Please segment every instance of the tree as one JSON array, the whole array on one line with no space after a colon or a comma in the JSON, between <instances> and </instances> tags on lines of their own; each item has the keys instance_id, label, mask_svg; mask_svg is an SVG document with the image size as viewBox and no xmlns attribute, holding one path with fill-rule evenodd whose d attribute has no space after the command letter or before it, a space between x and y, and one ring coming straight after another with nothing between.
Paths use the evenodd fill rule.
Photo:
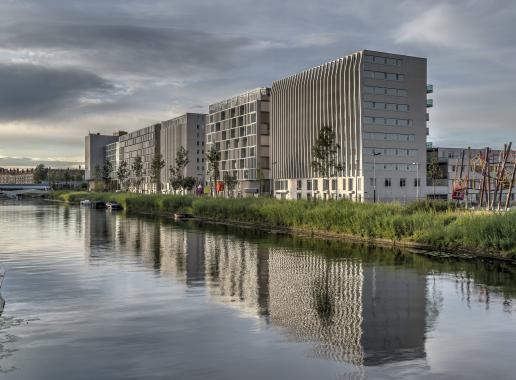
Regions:
<instances>
[{"instance_id":1,"label":"tree","mask_svg":"<svg viewBox=\"0 0 516 380\"><path fill-rule=\"evenodd\" d=\"M144 174L143 164L141 156L136 156L133 162L131 167L133 176L134 176L134 185L136 189L136 192L139 193L143 182L143 178Z\"/></svg>"},{"instance_id":2,"label":"tree","mask_svg":"<svg viewBox=\"0 0 516 380\"><path fill-rule=\"evenodd\" d=\"M71 179L71 176L69 168L68 167L65 171L63 176L66 187L68 187L68 185Z\"/></svg>"},{"instance_id":3,"label":"tree","mask_svg":"<svg viewBox=\"0 0 516 380\"><path fill-rule=\"evenodd\" d=\"M48 179L48 169L42 164L38 164L35 169L33 175L33 179L35 183L40 183Z\"/></svg>"},{"instance_id":4,"label":"tree","mask_svg":"<svg viewBox=\"0 0 516 380\"><path fill-rule=\"evenodd\" d=\"M434 156L431 161L427 168L427 172L428 176L432 179L433 193L433 197L435 200L435 184L437 179L441 179L442 177L442 173L437 159Z\"/></svg>"},{"instance_id":5,"label":"tree","mask_svg":"<svg viewBox=\"0 0 516 380\"><path fill-rule=\"evenodd\" d=\"M111 189L111 175L113 168L111 161L107 160L106 160L102 168L102 180L107 191Z\"/></svg>"},{"instance_id":6,"label":"tree","mask_svg":"<svg viewBox=\"0 0 516 380\"><path fill-rule=\"evenodd\" d=\"M208 173L210 176L210 186L213 195L213 184L216 184L220 175L219 165L221 157L220 152L216 149L215 145L212 145L206 157L208 161Z\"/></svg>"},{"instance_id":7,"label":"tree","mask_svg":"<svg viewBox=\"0 0 516 380\"><path fill-rule=\"evenodd\" d=\"M170 166L169 170L170 172L170 184L174 191L174 193L179 189L183 188L184 170L189 162L188 156L188 152L182 145L176 153L175 166Z\"/></svg>"},{"instance_id":8,"label":"tree","mask_svg":"<svg viewBox=\"0 0 516 380\"><path fill-rule=\"evenodd\" d=\"M238 183L236 176L233 176L226 172L224 175L224 182L225 186L228 190L228 195L234 196L234 191Z\"/></svg>"},{"instance_id":9,"label":"tree","mask_svg":"<svg viewBox=\"0 0 516 380\"><path fill-rule=\"evenodd\" d=\"M116 173L119 184L122 191L126 191L126 186L129 175L130 174L127 161L124 160L120 162L120 163Z\"/></svg>"},{"instance_id":10,"label":"tree","mask_svg":"<svg viewBox=\"0 0 516 380\"><path fill-rule=\"evenodd\" d=\"M343 168L343 165L337 161L338 152L340 151L341 147L335 140L335 134L331 127L325 126L319 131L318 138L312 148L312 152L313 160L311 164L314 171L325 180L326 178L328 185L328 194L330 194L330 177L336 176ZM323 188L324 190L324 183Z\"/></svg>"},{"instance_id":11,"label":"tree","mask_svg":"<svg viewBox=\"0 0 516 380\"><path fill-rule=\"evenodd\" d=\"M161 169L165 166L165 162L162 158L162 154L158 154L156 155L155 155L151 163L151 182L155 184L155 188L157 193L161 193Z\"/></svg>"},{"instance_id":12,"label":"tree","mask_svg":"<svg viewBox=\"0 0 516 380\"><path fill-rule=\"evenodd\" d=\"M197 182L196 178L195 178L191 176L188 176L183 178L181 187L189 192L191 192L195 186L196 182Z\"/></svg>"}]
</instances>

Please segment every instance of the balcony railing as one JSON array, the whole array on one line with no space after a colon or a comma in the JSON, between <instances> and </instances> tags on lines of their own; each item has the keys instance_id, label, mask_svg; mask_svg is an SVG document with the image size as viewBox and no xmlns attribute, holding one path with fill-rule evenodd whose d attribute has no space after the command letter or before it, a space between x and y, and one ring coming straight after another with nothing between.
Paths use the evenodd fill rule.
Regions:
<instances>
[{"instance_id":1,"label":"balcony railing","mask_svg":"<svg viewBox=\"0 0 516 380\"><path fill-rule=\"evenodd\" d=\"M433 107L433 99L427 99L426 102L426 107L429 108Z\"/></svg>"},{"instance_id":2,"label":"balcony railing","mask_svg":"<svg viewBox=\"0 0 516 380\"><path fill-rule=\"evenodd\" d=\"M433 84L427 84L426 86L426 90L427 94L433 93Z\"/></svg>"}]
</instances>

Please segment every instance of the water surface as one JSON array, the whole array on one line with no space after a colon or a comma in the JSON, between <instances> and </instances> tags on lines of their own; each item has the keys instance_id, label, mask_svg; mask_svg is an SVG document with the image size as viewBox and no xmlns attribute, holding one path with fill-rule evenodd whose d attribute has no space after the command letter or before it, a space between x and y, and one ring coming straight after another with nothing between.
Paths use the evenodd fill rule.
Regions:
<instances>
[{"instance_id":1,"label":"water surface","mask_svg":"<svg viewBox=\"0 0 516 380\"><path fill-rule=\"evenodd\" d=\"M505 265L430 259L391 250L267 235L248 230L174 223L170 221L53 204L0 200L0 263L8 270L1 293L6 302L0 321L0 379L392 379L408 378L439 379L514 379L516 375L516 300L516 277L514 268Z\"/></svg>"}]
</instances>

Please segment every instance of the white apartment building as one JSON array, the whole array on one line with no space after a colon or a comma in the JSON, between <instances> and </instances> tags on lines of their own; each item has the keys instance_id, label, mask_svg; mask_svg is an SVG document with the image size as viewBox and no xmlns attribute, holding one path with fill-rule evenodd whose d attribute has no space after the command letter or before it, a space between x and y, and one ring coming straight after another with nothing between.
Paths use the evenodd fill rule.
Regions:
<instances>
[{"instance_id":1,"label":"white apartment building","mask_svg":"<svg viewBox=\"0 0 516 380\"><path fill-rule=\"evenodd\" d=\"M290 199L330 198L346 198L358 201L409 201L425 197L427 117L427 107L431 105L431 100L427 100L427 91L431 93L431 87L427 86L427 68L426 59L416 57L364 50L274 82L271 91L271 164L274 181L274 197ZM323 180L312 168L312 148L317 140L320 129L326 126L331 127L341 148L337 160L344 168L329 181Z\"/></svg>"}]
</instances>

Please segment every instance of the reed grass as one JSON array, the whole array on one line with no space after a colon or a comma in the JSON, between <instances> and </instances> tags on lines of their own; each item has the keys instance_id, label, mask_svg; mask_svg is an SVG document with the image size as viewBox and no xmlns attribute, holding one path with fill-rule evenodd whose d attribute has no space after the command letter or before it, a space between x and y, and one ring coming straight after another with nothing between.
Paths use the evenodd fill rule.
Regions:
<instances>
[{"instance_id":1,"label":"reed grass","mask_svg":"<svg viewBox=\"0 0 516 380\"><path fill-rule=\"evenodd\" d=\"M403 205L396 203L356 203L346 200L319 202L303 200L289 201L262 197L254 198L231 199L172 195L143 195L127 193L55 192L51 197L69 202L78 202L82 199L116 201L129 211L170 213L179 212L188 212L197 217L225 222L246 223L271 227L293 228L353 235L366 239L378 238L427 244L436 248L479 250L502 253L516 259L516 211L499 214L462 210L450 202L424 201Z\"/></svg>"}]
</instances>

